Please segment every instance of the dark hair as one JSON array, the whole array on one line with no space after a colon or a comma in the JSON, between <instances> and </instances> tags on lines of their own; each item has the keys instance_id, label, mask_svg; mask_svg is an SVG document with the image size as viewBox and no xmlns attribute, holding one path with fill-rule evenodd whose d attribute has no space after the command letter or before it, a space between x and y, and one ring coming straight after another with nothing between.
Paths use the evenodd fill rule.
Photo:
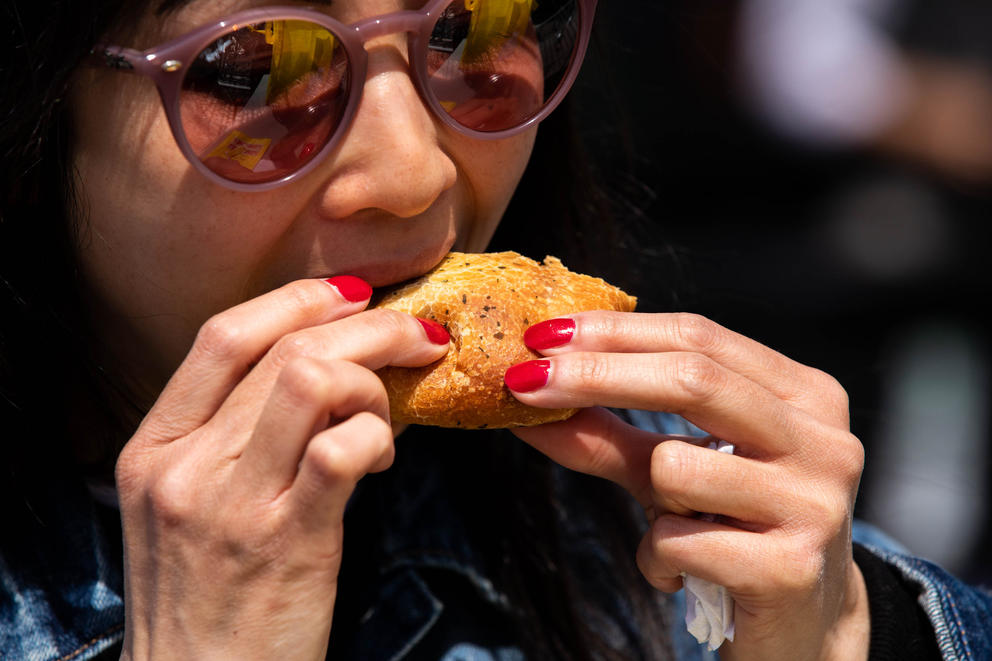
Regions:
<instances>
[{"instance_id":1,"label":"dark hair","mask_svg":"<svg viewBox=\"0 0 992 661\"><path fill-rule=\"evenodd\" d=\"M0 8L3 34L0 38L0 267L0 423L4 431L0 459L6 474L0 477L4 488L26 499L38 481L32 470L43 465L46 472L70 470L74 451L68 444L72 392L94 392L92 415L98 415L107 403L105 382L91 360L80 277L73 251L79 217L71 157L73 135L67 97L71 76L96 40L127 3L115 0L99 2L5 2ZM37 438L39 428L45 429L45 438ZM5 515L17 514L6 506Z\"/></svg>"},{"instance_id":2,"label":"dark hair","mask_svg":"<svg viewBox=\"0 0 992 661\"><path fill-rule=\"evenodd\" d=\"M91 353L94 345L85 314L85 283L77 268L73 246L85 220L79 209L71 161L74 136L67 97L72 73L101 36L135 18L153 2L7 0L0 9L3 28L0 67L0 384L0 458L6 474L0 476L0 494L9 532L19 516L30 518L31 488L40 482L32 467L73 472L109 469L127 430L121 427L121 411L127 404ZM515 606L519 630L528 642L528 659L620 658L608 641L585 624L592 605L563 561L563 541L548 534L560 512L551 494L552 465L517 443L515 451L505 452L505 443L480 443L478 452L490 454L475 463L493 466L485 484L474 483L462 487L506 497L484 501L487 511L476 517L478 535L497 553L513 557L497 578ZM516 248L531 246L530 252L557 251L537 237L520 233L526 213L563 221L559 228L548 227L544 237L583 237L582 220L592 218L591 228L617 230L581 158L566 104L540 130L536 152L498 241ZM615 553L617 583L635 608L643 639L642 658L655 658L666 645L665 622L652 591L633 565L639 522L625 495L612 485L597 481L593 487L603 505L592 516ZM69 426L80 412L79 393L97 393L86 405L88 434L98 434L96 457L81 457L69 444ZM578 259L577 268L590 271L587 253L569 250L561 256ZM157 7L160 12L183 4L182 0L168 0ZM520 482L524 490L506 488Z\"/></svg>"}]
</instances>

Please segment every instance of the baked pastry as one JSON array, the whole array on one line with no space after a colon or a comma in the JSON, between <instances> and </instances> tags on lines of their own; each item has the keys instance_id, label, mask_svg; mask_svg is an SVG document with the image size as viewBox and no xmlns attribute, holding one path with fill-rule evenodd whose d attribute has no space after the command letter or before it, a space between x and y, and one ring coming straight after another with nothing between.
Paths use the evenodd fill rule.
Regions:
<instances>
[{"instance_id":1,"label":"baked pastry","mask_svg":"<svg viewBox=\"0 0 992 661\"><path fill-rule=\"evenodd\" d=\"M562 420L577 412L573 409L546 409L531 407L519 402L502 382L505 371L511 366L540 356L524 346L523 333L533 323L572 313L597 309L633 311L637 299L598 278L571 272L555 257L546 257L542 265L515 252L471 254L451 252L430 273L383 293L373 306L393 309L438 322L448 330L452 344L444 358L423 368L388 367L378 371L389 394L391 417L394 422L473 429L527 426Z\"/></svg>"}]
</instances>

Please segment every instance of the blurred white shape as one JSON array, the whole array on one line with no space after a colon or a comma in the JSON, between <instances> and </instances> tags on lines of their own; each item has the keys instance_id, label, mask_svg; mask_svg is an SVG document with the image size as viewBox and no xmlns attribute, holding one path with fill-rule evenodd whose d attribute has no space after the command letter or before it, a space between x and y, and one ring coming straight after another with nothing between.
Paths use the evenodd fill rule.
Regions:
<instances>
[{"instance_id":1,"label":"blurred white shape","mask_svg":"<svg viewBox=\"0 0 992 661\"><path fill-rule=\"evenodd\" d=\"M867 482L870 486L864 502L865 517L905 544L912 552L928 558L953 571L961 571L979 540L988 514L989 485L987 480L989 425L987 406L989 395L988 354L980 334L946 321L920 325L909 330L892 345L893 369L887 378L888 388L883 399L883 419L867 458Z\"/></svg>"},{"instance_id":2,"label":"blurred white shape","mask_svg":"<svg viewBox=\"0 0 992 661\"><path fill-rule=\"evenodd\" d=\"M897 10L897 0L745 0L739 25L740 63L743 95L754 111L779 132L788 137L821 146L845 146L869 139L889 125L901 111L909 94L909 80L902 67L899 53L883 28Z\"/></svg>"}]
</instances>

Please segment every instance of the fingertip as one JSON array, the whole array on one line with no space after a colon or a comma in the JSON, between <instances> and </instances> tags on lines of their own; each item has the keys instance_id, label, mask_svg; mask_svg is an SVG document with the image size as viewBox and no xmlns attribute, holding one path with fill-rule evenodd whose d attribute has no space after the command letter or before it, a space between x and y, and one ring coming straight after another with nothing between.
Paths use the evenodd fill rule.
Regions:
<instances>
[{"instance_id":1,"label":"fingertip","mask_svg":"<svg viewBox=\"0 0 992 661\"><path fill-rule=\"evenodd\" d=\"M677 577L672 579L661 579L652 584L658 590L670 594L675 594L684 588L684 581L682 577Z\"/></svg>"},{"instance_id":2,"label":"fingertip","mask_svg":"<svg viewBox=\"0 0 992 661\"><path fill-rule=\"evenodd\" d=\"M519 393L529 393L540 389L547 385L550 377L551 362L547 360L532 360L512 366L504 373L504 384L512 391Z\"/></svg>"},{"instance_id":3,"label":"fingertip","mask_svg":"<svg viewBox=\"0 0 992 661\"><path fill-rule=\"evenodd\" d=\"M651 531L642 538L635 555L635 562L642 575L652 587L666 593L675 593L683 588L683 577L681 572L675 567L670 564L655 550Z\"/></svg>"},{"instance_id":4,"label":"fingertip","mask_svg":"<svg viewBox=\"0 0 992 661\"><path fill-rule=\"evenodd\" d=\"M333 277L324 279L323 282L335 289L343 299L351 303L367 301L371 298L373 291L371 286L365 281L359 277L348 275L339 275Z\"/></svg>"},{"instance_id":5,"label":"fingertip","mask_svg":"<svg viewBox=\"0 0 992 661\"><path fill-rule=\"evenodd\" d=\"M561 347L571 342L576 330L576 321L571 318L555 318L532 325L524 332L524 342L527 347L536 351L541 351Z\"/></svg>"},{"instance_id":6,"label":"fingertip","mask_svg":"<svg viewBox=\"0 0 992 661\"><path fill-rule=\"evenodd\" d=\"M417 320L423 327L429 341L434 344L445 346L449 344L450 340L450 335L446 328L437 322L432 320L417 317Z\"/></svg>"}]
</instances>

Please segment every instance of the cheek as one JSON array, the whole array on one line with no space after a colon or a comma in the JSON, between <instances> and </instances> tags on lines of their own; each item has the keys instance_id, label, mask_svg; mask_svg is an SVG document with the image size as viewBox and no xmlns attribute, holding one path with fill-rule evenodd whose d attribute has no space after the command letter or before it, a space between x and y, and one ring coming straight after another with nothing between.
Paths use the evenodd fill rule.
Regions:
<instances>
[{"instance_id":1,"label":"cheek","mask_svg":"<svg viewBox=\"0 0 992 661\"><path fill-rule=\"evenodd\" d=\"M87 186L109 194L134 193L145 198L153 188L165 195L170 187L175 187L189 166L175 144L156 92L150 81L139 77L89 70L84 70L74 82L72 97L76 137L75 163Z\"/></svg>"},{"instance_id":2,"label":"cheek","mask_svg":"<svg viewBox=\"0 0 992 661\"><path fill-rule=\"evenodd\" d=\"M87 93L74 95L76 146L74 157L84 217L76 251L91 292L96 319L113 337L129 339L152 351L168 366L181 357L200 324L213 313L240 301L257 265L263 261L279 225L253 198L213 186L192 170L176 146L155 93L145 81L119 76L124 82L104 83L101 79L76 87ZM245 206L254 201L250 214Z\"/></svg>"},{"instance_id":3,"label":"cheek","mask_svg":"<svg viewBox=\"0 0 992 661\"><path fill-rule=\"evenodd\" d=\"M154 93L140 80L122 76L123 81L109 80L107 76L97 76L75 87L86 92L74 94L76 147L74 159L85 216L85 228L78 246L79 257L92 288L125 314L139 312L128 308L139 305L146 278L138 274L139 270L147 273L159 271L167 256L163 254L163 238L172 234L165 219L169 213L170 201L184 168L183 160L175 147ZM129 279L133 287L123 287Z\"/></svg>"},{"instance_id":4,"label":"cheek","mask_svg":"<svg viewBox=\"0 0 992 661\"><path fill-rule=\"evenodd\" d=\"M467 240L464 249L471 252L484 250L496 229L523 174L533 149L537 129L533 129L512 138L484 143L465 139L469 143L463 151L465 155L461 163L473 194L478 212L477 223Z\"/></svg>"}]
</instances>

